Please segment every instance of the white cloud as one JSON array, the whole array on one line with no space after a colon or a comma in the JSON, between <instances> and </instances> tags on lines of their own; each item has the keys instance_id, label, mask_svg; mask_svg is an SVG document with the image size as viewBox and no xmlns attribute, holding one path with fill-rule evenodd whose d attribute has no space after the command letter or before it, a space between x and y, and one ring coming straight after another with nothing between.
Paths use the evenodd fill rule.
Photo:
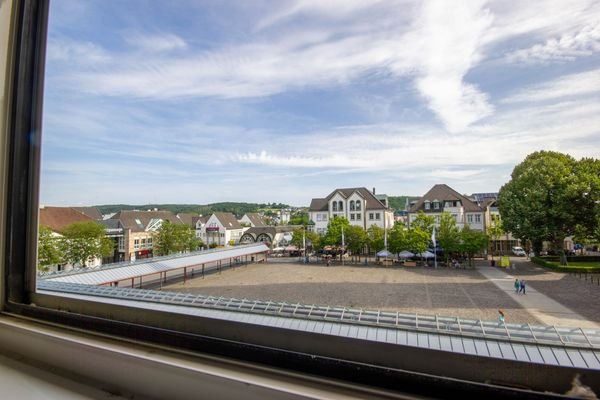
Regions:
<instances>
[{"instance_id":1,"label":"white cloud","mask_svg":"<svg viewBox=\"0 0 600 400\"><path fill-rule=\"evenodd\" d=\"M502 100L502 103L533 102L541 102L566 98L577 96L577 97L595 94L600 94L600 69L596 69L590 71L562 76L551 81L529 86L519 90Z\"/></svg>"},{"instance_id":2,"label":"white cloud","mask_svg":"<svg viewBox=\"0 0 600 400\"><path fill-rule=\"evenodd\" d=\"M421 15L416 18L418 26L409 36L421 47L416 62L417 70L416 88L427 101L430 109L435 112L448 131L455 132L463 130L474 122L492 114L493 108L488 101L488 96L480 91L475 85L464 82L464 75L481 60L481 36L491 26L493 18L482 2L459 2L449 7L446 1L429 1L423 8Z\"/></svg>"},{"instance_id":3,"label":"white cloud","mask_svg":"<svg viewBox=\"0 0 600 400\"><path fill-rule=\"evenodd\" d=\"M176 50L183 50L188 47L187 43L180 37L172 33L154 34L135 33L127 35L125 39L128 44L143 51L152 52L162 52Z\"/></svg>"},{"instance_id":4,"label":"white cloud","mask_svg":"<svg viewBox=\"0 0 600 400\"><path fill-rule=\"evenodd\" d=\"M88 65L96 65L100 63L109 63L112 59L111 54L106 50L97 44L87 41L79 41L63 38L50 38L48 42L47 55L48 61L56 61L60 62L81 64Z\"/></svg>"},{"instance_id":5,"label":"white cloud","mask_svg":"<svg viewBox=\"0 0 600 400\"><path fill-rule=\"evenodd\" d=\"M537 44L528 48L518 50L508 54L505 58L510 62L514 62L530 64L558 62L572 61L578 57L589 56L600 51L600 21L596 21L595 25L587 26L575 33L569 33L562 35L559 39L554 38L548 39L544 44Z\"/></svg>"}]
</instances>

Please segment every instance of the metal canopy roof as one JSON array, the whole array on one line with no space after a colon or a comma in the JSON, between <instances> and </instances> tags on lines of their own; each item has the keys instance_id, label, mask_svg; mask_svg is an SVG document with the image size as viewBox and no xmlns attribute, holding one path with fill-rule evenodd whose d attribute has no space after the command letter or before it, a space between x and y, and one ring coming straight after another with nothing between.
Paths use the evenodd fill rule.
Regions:
<instances>
[{"instance_id":1,"label":"metal canopy roof","mask_svg":"<svg viewBox=\"0 0 600 400\"><path fill-rule=\"evenodd\" d=\"M281 328L409 346L515 361L522 361L540 364L600 370L600 332L596 330L522 324L501 324L491 321L476 321L457 318L394 313L372 310L353 309L261 301L126 288L90 286L46 281L38 282L38 290L77 298L93 296L104 302L178 313Z\"/></svg>"},{"instance_id":2,"label":"metal canopy roof","mask_svg":"<svg viewBox=\"0 0 600 400\"><path fill-rule=\"evenodd\" d=\"M264 243L241 246L237 246L233 248L214 250L181 256L156 258L151 259L147 262L125 263L114 265L110 265L104 268L84 270L73 273L45 276L40 277L42 281L46 281L81 284L86 285L102 285L120 281L182 268L202 265L228 259L247 256L268 251L269 249Z\"/></svg>"}]
</instances>

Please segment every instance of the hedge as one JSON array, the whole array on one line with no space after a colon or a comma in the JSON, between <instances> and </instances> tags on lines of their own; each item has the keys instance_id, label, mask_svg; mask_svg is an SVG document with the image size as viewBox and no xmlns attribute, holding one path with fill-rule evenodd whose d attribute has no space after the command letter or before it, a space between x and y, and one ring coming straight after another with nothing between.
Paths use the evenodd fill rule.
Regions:
<instances>
[{"instance_id":1,"label":"hedge","mask_svg":"<svg viewBox=\"0 0 600 400\"><path fill-rule=\"evenodd\" d=\"M600 268L594 268L590 269L573 267L565 266L561 266L554 263L559 261L559 257L532 257L531 261L536 264L553 270L559 272L600 272ZM583 262L588 261L592 262L596 261L600 261L600 257L594 256L588 257L568 257L566 260L576 262Z\"/></svg>"}]
</instances>

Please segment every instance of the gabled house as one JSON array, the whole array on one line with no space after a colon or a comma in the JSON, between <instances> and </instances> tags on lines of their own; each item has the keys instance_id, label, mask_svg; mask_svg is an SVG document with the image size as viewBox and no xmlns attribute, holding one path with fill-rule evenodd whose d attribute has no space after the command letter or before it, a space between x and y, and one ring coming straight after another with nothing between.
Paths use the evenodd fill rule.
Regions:
<instances>
[{"instance_id":1,"label":"gabled house","mask_svg":"<svg viewBox=\"0 0 600 400\"><path fill-rule=\"evenodd\" d=\"M266 222L265 221L261 215L257 213L246 213L239 221L242 226L254 227L267 226Z\"/></svg>"},{"instance_id":2,"label":"gabled house","mask_svg":"<svg viewBox=\"0 0 600 400\"><path fill-rule=\"evenodd\" d=\"M119 220L119 225L122 230L122 236L118 237L118 244L119 258L126 261L152 257L153 253L153 237L156 231L161 227L163 222L167 220L174 224L184 224L176 215L169 211L150 211L122 210L111 217L110 220Z\"/></svg>"},{"instance_id":3,"label":"gabled house","mask_svg":"<svg viewBox=\"0 0 600 400\"><path fill-rule=\"evenodd\" d=\"M408 213L408 220L409 226L414 220L419 212L434 216L438 223L442 212L449 212L454 218L459 228L468 225L471 229L479 231L485 231L485 210L475 201L459 193L445 184L436 184L424 195L411 206Z\"/></svg>"},{"instance_id":4,"label":"gabled house","mask_svg":"<svg viewBox=\"0 0 600 400\"><path fill-rule=\"evenodd\" d=\"M195 230L196 229L196 225L200 217L198 214L188 213L177 213L177 218L186 225Z\"/></svg>"},{"instance_id":5,"label":"gabled house","mask_svg":"<svg viewBox=\"0 0 600 400\"><path fill-rule=\"evenodd\" d=\"M322 234L326 232L328 223L332 218L343 217L347 218L351 225L361 226L364 229L368 229L370 226L375 225L385 229L393 227L393 212L387 205L387 195L375 195L375 188L372 192L364 188L354 188L336 189L324 198L318 198L312 199L309 209L309 220L313 222L310 224L317 233Z\"/></svg>"},{"instance_id":6,"label":"gabled house","mask_svg":"<svg viewBox=\"0 0 600 400\"><path fill-rule=\"evenodd\" d=\"M94 221L94 219L72 207L41 207L39 213L39 225L48 227L52 232L53 237L60 238L63 236L63 231L67 226L77 222L81 222ZM69 270L73 268L73 266L69 264L64 265L57 265L50 269L52 270ZM102 264L102 260L98 258L90 259L87 265L91 267L97 266Z\"/></svg>"},{"instance_id":7,"label":"gabled house","mask_svg":"<svg viewBox=\"0 0 600 400\"><path fill-rule=\"evenodd\" d=\"M200 231L200 239L207 245L215 244L218 246L223 246L231 244L238 244L244 230L233 213L218 212L212 214L201 228Z\"/></svg>"}]
</instances>

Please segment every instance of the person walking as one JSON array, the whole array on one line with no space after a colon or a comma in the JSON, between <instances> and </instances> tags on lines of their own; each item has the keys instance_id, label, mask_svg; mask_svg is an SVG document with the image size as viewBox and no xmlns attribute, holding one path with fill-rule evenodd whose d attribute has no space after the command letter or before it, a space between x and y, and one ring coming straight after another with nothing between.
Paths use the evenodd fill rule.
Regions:
<instances>
[{"instance_id":1,"label":"person walking","mask_svg":"<svg viewBox=\"0 0 600 400\"><path fill-rule=\"evenodd\" d=\"M520 283L518 278L516 278L514 283L515 293L519 294L518 293L520 289Z\"/></svg>"},{"instance_id":2,"label":"person walking","mask_svg":"<svg viewBox=\"0 0 600 400\"><path fill-rule=\"evenodd\" d=\"M499 324L504 324L505 320L505 316L504 312L500 309L499 311L498 309L499 317L498 315L498 320Z\"/></svg>"},{"instance_id":3,"label":"person walking","mask_svg":"<svg viewBox=\"0 0 600 400\"><path fill-rule=\"evenodd\" d=\"M526 283L524 279L523 278L520 282L520 292L522 292L525 296L526 292Z\"/></svg>"}]
</instances>

